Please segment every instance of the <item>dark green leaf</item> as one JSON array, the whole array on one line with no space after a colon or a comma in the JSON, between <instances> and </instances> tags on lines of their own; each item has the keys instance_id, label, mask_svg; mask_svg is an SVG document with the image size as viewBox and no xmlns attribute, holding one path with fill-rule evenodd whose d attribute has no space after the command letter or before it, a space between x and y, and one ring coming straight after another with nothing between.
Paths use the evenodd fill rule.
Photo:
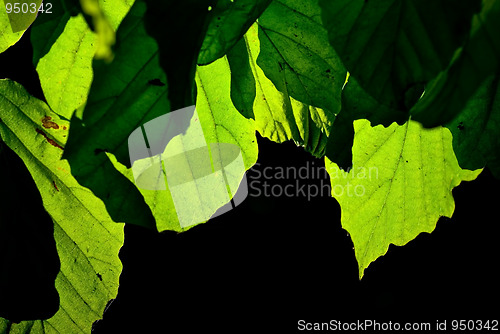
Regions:
<instances>
[{"instance_id":1,"label":"dark green leaf","mask_svg":"<svg viewBox=\"0 0 500 334\"><path fill-rule=\"evenodd\" d=\"M199 55L198 62L201 65L206 65L222 57L241 39L248 29L262 13L272 0L219 0L216 6L210 12L211 20Z\"/></svg>"},{"instance_id":2,"label":"dark green leaf","mask_svg":"<svg viewBox=\"0 0 500 334\"><path fill-rule=\"evenodd\" d=\"M235 105L242 114L255 119L256 129L265 137L277 142L292 140L309 152L316 156L324 156L327 139L336 114L340 109L340 100L341 88L345 81L346 71L339 62L333 50L328 44L326 32L322 27L319 18L320 9L315 1L304 3L294 0L274 1L262 15L259 23L251 27L245 36L244 42L232 49L228 56L232 72L232 97ZM238 96L238 90L246 93Z\"/></svg>"},{"instance_id":3,"label":"dark green leaf","mask_svg":"<svg viewBox=\"0 0 500 334\"><path fill-rule=\"evenodd\" d=\"M480 8L481 0L335 0L319 0L323 10L322 17L329 34L330 42L341 58L351 75L356 78L362 87L379 102L395 109L408 111L416 101L412 96L419 97L426 83L447 67L454 53L464 42L469 32L472 16Z\"/></svg>"},{"instance_id":4,"label":"dark green leaf","mask_svg":"<svg viewBox=\"0 0 500 334\"><path fill-rule=\"evenodd\" d=\"M473 169L481 168L488 166L496 177L500 179L500 73L489 77L481 86L475 94L468 102L463 110L447 126L453 134L453 146L459 162L462 168Z\"/></svg>"},{"instance_id":5,"label":"dark green leaf","mask_svg":"<svg viewBox=\"0 0 500 334\"><path fill-rule=\"evenodd\" d=\"M499 69L500 51L500 42L498 35L500 28L500 1L494 0L484 0L482 12L474 16L471 35L467 43L456 57L448 70L443 72L429 84L424 95L411 112L413 118L428 127L443 125L451 121L465 106L467 102L482 84L484 80Z\"/></svg>"},{"instance_id":6,"label":"dark green leaf","mask_svg":"<svg viewBox=\"0 0 500 334\"><path fill-rule=\"evenodd\" d=\"M345 80L346 72L332 48L328 44L327 34L321 23L320 10L316 1L284 0L275 0L261 16L258 22L259 28L260 51L257 61L258 66L262 69L267 77L271 80L278 90L305 104L324 109L334 114L338 113L340 109L340 93Z\"/></svg>"},{"instance_id":7,"label":"dark green leaf","mask_svg":"<svg viewBox=\"0 0 500 334\"><path fill-rule=\"evenodd\" d=\"M245 117L255 119L253 111L253 104L256 97L256 82L252 72L249 55L247 51L246 38L242 38L227 54L227 59L229 63L232 80L231 81L231 98L237 110Z\"/></svg>"},{"instance_id":8,"label":"dark green leaf","mask_svg":"<svg viewBox=\"0 0 500 334\"><path fill-rule=\"evenodd\" d=\"M210 9L215 7L217 0L168 0L164 1L146 0L148 8L145 17L145 23L148 34L155 38L160 51L160 64L166 73L169 84L168 97L174 111L195 104L195 76L197 59L208 27Z\"/></svg>"}]
</instances>

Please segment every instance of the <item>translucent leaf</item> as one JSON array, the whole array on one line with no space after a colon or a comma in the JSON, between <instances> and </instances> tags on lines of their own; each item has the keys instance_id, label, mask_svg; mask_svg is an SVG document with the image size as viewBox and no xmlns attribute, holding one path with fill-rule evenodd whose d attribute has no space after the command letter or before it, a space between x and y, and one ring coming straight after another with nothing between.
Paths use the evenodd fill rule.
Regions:
<instances>
[{"instance_id":1,"label":"translucent leaf","mask_svg":"<svg viewBox=\"0 0 500 334\"><path fill-rule=\"evenodd\" d=\"M459 166L452 148L452 136L447 128L424 129L418 122L410 121L400 126L394 124L387 128L381 126L371 127L367 120L359 120L354 123L353 168L345 172L326 158L326 166L331 178L332 194L340 204L342 225L349 233L354 244L360 278L369 264L387 252L390 244L403 245L412 240L423 232L432 233L440 216L451 217L454 210L454 202L451 190L463 181L474 180L481 171L462 170Z\"/></svg>"},{"instance_id":2,"label":"translucent leaf","mask_svg":"<svg viewBox=\"0 0 500 334\"><path fill-rule=\"evenodd\" d=\"M32 97L18 84L8 80L0 80L0 138L21 157L32 176L41 194L44 206L54 222L54 237L61 265L55 284L60 297L60 308L54 316L46 320L25 321L15 324L0 318L0 332L5 333L81 333L90 333L93 322L101 318L108 301L116 297L122 265L118 257L118 252L124 242L123 225L114 223L107 213L102 201L95 197L90 190L79 185L76 179L71 175L69 164L61 158L69 126L68 122L61 119L42 102Z\"/></svg>"}]
</instances>

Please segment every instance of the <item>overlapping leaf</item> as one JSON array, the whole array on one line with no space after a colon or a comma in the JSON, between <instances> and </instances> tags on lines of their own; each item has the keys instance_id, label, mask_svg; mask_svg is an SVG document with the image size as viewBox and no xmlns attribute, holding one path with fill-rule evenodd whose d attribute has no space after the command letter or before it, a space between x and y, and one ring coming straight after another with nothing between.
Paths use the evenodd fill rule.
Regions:
<instances>
[{"instance_id":1,"label":"overlapping leaf","mask_svg":"<svg viewBox=\"0 0 500 334\"><path fill-rule=\"evenodd\" d=\"M118 257L118 252L123 243L123 225L114 223L108 215L102 202L93 195L91 191L79 185L70 172L70 167L66 161L60 159L66 139L69 124L54 113L42 102L32 97L18 84L8 80L0 80L0 129L1 139L21 157L31 174L41 194L45 208L54 222L54 236L61 265L55 284L60 297L60 308L52 318L45 320L24 321L16 324L4 319L0 319L0 333L89 333L93 322L101 317L108 301L116 296L122 267Z\"/></svg>"},{"instance_id":2,"label":"overlapping leaf","mask_svg":"<svg viewBox=\"0 0 500 334\"><path fill-rule=\"evenodd\" d=\"M422 232L432 233L440 216L452 217L454 209L454 202L451 191L463 181L474 180L481 171L462 170L459 166L452 147L452 136L447 128L424 129L418 122L410 121L400 126L394 124L387 128L381 126L371 127L367 120L359 120L354 123L355 132L352 169L345 171L340 170L336 164L326 158L326 166L331 178L332 194L340 204L342 225L349 233L353 241L361 278L370 263L386 253L390 244L403 245L412 240Z\"/></svg>"},{"instance_id":3,"label":"overlapping leaf","mask_svg":"<svg viewBox=\"0 0 500 334\"><path fill-rule=\"evenodd\" d=\"M195 85L195 75L198 56L207 32L208 27L211 17L210 12L219 0L186 0L182 1L172 0L163 1L151 0L145 0L148 7L145 17L146 30L150 36L154 37L158 44L160 56L160 64L166 74L169 85L168 97L174 111L192 105L196 102Z\"/></svg>"},{"instance_id":4,"label":"overlapping leaf","mask_svg":"<svg viewBox=\"0 0 500 334\"><path fill-rule=\"evenodd\" d=\"M105 202L108 211L114 220L146 226L154 228L154 219L137 187L116 170L104 152L108 151L116 156L120 163L130 165L127 142L129 135L139 126L170 111L165 75L159 64L157 43L145 31L143 19L146 11L145 2L137 1L123 22L117 34L117 44L114 60L110 65L98 60L95 64L95 77L82 120L75 114L71 121L72 126L65 155L72 167L72 173L79 182L90 189ZM155 79L162 84L156 85L149 83ZM142 44L140 48L136 47L138 43Z\"/></svg>"},{"instance_id":5,"label":"overlapping leaf","mask_svg":"<svg viewBox=\"0 0 500 334\"><path fill-rule=\"evenodd\" d=\"M203 131L206 143L227 143L237 145L241 150L245 169L249 169L257 160L258 151L255 134L254 122L243 117L231 103L229 94L230 88L230 74L227 59L222 58L206 66L198 66L196 80L198 91L196 109ZM182 232L194 226L182 227L179 222L170 189L160 191L140 189L155 218L158 231L171 230ZM128 177L130 181L134 183L134 176L131 169L128 169L111 157L116 168L122 173ZM198 221L194 224L202 223Z\"/></svg>"},{"instance_id":6,"label":"overlapping leaf","mask_svg":"<svg viewBox=\"0 0 500 334\"><path fill-rule=\"evenodd\" d=\"M483 0L483 7L480 13L474 16L470 37L461 51L455 58L449 69L443 72L429 84L424 95L411 112L413 118L428 127L443 125L450 121L463 110L467 102L488 77L499 70L500 50L500 42L496 35L500 28L500 1L494 0Z\"/></svg>"},{"instance_id":7,"label":"overlapping leaf","mask_svg":"<svg viewBox=\"0 0 500 334\"><path fill-rule=\"evenodd\" d=\"M245 37L246 49L242 44L237 46L227 55L233 71L232 88L245 93L239 97L233 94L235 104L242 114L255 119L257 130L264 136L278 142L292 139L314 155L319 156L324 155L328 135L336 115L340 109L340 100L341 88L344 83L346 74L345 70L339 62L332 48L328 46L326 31L322 28L319 16L320 11L317 2L304 2L291 0L273 2L260 18L258 24L249 29ZM254 86L255 94L249 89Z\"/></svg>"},{"instance_id":8,"label":"overlapping leaf","mask_svg":"<svg viewBox=\"0 0 500 334\"><path fill-rule=\"evenodd\" d=\"M420 96L426 83L447 67L456 50L462 45L469 32L472 16L480 8L481 0L379 0L375 1L355 0L342 0L336 1L320 0L320 5L323 9L322 18L329 35L330 42L341 58L351 75L356 78L362 87L379 102L391 108L408 111Z\"/></svg>"},{"instance_id":9,"label":"overlapping leaf","mask_svg":"<svg viewBox=\"0 0 500 334\"><path fill-rule=\"evenodd\" d=\"M473 97L468 102L465 108L447 126L453 134L453 146L459 162L462 168L473 169L483 168L487 165L497 178L500 178L500 85L499 87L500 76L498 73L489 77L480 87Z\"/></svg>"},{"instance_id":10,"label":"overlapping leaf","mask_svg":"<svg viewBox=\"0 0 500 334\"><path fill-rule=\"evenodd\" d=\"M110 59L110 55L107 49L114 38L109 40L110 29L116 29L130 7L133 1L119 0L105 1L102 10L96 11L96 4L90 1L90 11L96 15L101 32L95 33L89 27L82 13L75 16L80 10L78 6L67 0L62 0L55 3L54 15L48 18L44 17L42 21L35 24L32 38L34 50L34 61L45 97L51 109L68 120L73 112L84 105L91 85L93 76L92 67L92 61L97 51L102 58ZM107 23L108 18L111 23Z\"/></svg>"},{"instance_id":11,"label":"overlapping leaf","mask_svg":"<svg viewBox=\"0 0 500 334\"><path fill-rule=\"evenodd\" d=\"M73 112L80 107L85 104L88 91L92 81L92 69L91 64L96 50L95 45L96 38L94 33L90 29L81 14L77 16L69 18L63 32L52 45L49 52L39 59L36 69L39 75L40 83L46 99L51 109L61 116L66 118L70 118ZM51 28L48 26L42 28L45 29Z\"/></svg>"},{"instance_id":12,"label":"overlapping leaf","mask_svg":"<svg viewBox=\"0 0 500 334\"><path fill-rule=\"evenodd\" d=\"M340 98L339 94L345 81L346 72L332 48L328 46L327 32L322 25L319 7L317 1L275 0L258 20L260 48L257 64L280 91L307 105L324 109L336 115L340 108Z\"/></svg>"},{"instance_id":13,"label":"overlapping leaf","mask_svg":"<svg viewBox=\"0 0 500 334\"><path fill-rule=\"evenodd\" d=\"M36 66L41 58L46 55L62 33L70 17L78 14L78 8L67 1L61 0L54 0L53 2L52 13L38 16L31 30L31 41L33 48L33 64Z\"/></svg>"},{"instance_id":14,"label":"overlapping leaf","mask_svg":"<svg viewBox=\"0 0 500 334\"><path fill-rule=\"evenodd\" d=\"M330 160L335 162L340 168L345 170L352 167L352 149L354 137L354 132L353 121L360 119L366 119L370 121L373 126L381 124L386 127L395 122L401 125L406 122L408 118L408 113L389 108L379 103L361 88L356 79L349 77L348 81L345 85L342 92L342 107L341 112L337 115L330 134L326 150L326 155Z\"/></svg>"},{"instance_id":15,"label":"overlapping leaf","mask_svg":"<svg viewBox=\"0 0 500 334\"><path fill-rule=\"evenodd\" d=\"M206 36L203 42L198 59L199 65L206 65L224 56L243 36L249 28L263 12L272 0L241 0L237 1L231 0L219 0L216 6L211 11L211 20L208 27Z\"/></svg>"},{"instance_id":16,"label":"overlapping leaf","mask_svg":"<svg viewBox=\"0 0 500 334\"><path fill-rule=\"evenodd\" d=\"M10 23L8 15L5 9L5 2L2 0L2 7L0 11L0 54L6 50L13 45L21 38L24 33L24 31L13 32Z\"/></svg>"},{"instance_id":17,"label":"overlapping leaf","mask_svg":"<svg viewBox=\"0 0 500 334\"><path fill-rule=\"evenodd\" d=\"M138 190L132 180L129 168L128 137L138 127L169 112L171 108L167 95L170 87L167 83L167 78L159 63L159 47L153 38L148 35L144 26L144 18L146 14L146 5L138 0L118 30L118 46L115 50L115 60L110 64L95 62L95 77L82 120L75 115L72 119L72 128L65 155L72 166L72 172L81 183L93 190L96 195L104 201L112 217L119 221L126 218L126 222L161 229L181 229L173 212L174 208L168 192L148 191ZM255 163L257 154L254 130L251 120L247 120L236 112L229 98L229 68L224 58L204 68L199 68L197 112L202 122L207 142L225 142L237 144L242 150L247 169ZM218 98L208 103L207 91L220 93ZM112 154L116 159L114 165L105 152ZM177 131L182 134L188 124L184 124ZM213 129L210 136L206 129ZM134 46L140 42L141 48Z\"/></svg>"},{"instance_id":18,"label":"overlapping leaf","mask_svg":"<svg viewBox=\"0 0 500 334\"><path fill-rule=\"evenodd\" d=\"M20 32L24 31L30 27L37 17L38 11L43 0L3 0L5 6L1 9L5 8L9 19L11 30L14 33ZM10 6L10 12L7 12L7 4L11 5Z\"/></svg>"}]
</instances>

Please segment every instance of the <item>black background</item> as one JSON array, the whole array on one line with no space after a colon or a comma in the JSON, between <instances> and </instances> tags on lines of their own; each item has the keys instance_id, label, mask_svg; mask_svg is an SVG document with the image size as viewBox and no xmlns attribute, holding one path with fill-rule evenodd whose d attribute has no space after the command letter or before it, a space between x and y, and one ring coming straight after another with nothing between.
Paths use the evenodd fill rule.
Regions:
<instances>
[{"instance_id":1,"label":"black background","mask_svg":"<svg viewBox=\"0 0 500 334\"><path fill-rule=\"evenodd\" d=\"M391 246L387 255L371 264L360 282L352 243L346 231L341 228L339 206L334 199L323 196L308 201L305 197L249 197L236 209L181 234L171 232L157 233L134 226L125 226L125 244L119 254L124 266L118 296L94 327L95 333L134 332L148 333L153 332L189 333L200 331L239 332L250 329L257 331L287 333L297 331L297 320L317 321L369 319L393 321L434 321L445 319L498 319L499 310L498 263L498 226L499 182L486 169L476 181L464 183L453 191L456 203L456 210L452 219L441 218L433 234L422 234L404 247ZM0 77L9 77L23 84L35 96L43 98L31 61L29 41L27 33L21 42L0 56ZM259 138L259 169L268 166L302 166L314 160L316 166L322 163L291 143L278 144ZM294 184L294 180L269 180L281 184Z\"/></svg>"}]
</instances>

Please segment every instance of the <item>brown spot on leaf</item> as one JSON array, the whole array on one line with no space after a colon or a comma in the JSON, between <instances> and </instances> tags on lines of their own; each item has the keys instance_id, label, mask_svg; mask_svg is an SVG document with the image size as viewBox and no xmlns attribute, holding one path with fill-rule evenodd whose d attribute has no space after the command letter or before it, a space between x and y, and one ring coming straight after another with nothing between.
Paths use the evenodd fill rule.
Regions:
<instances>
[{"instance_id":1,"label":"brown spot on leaf","mask_svg":"<svg viewBox=\"0 0 500 334\"><path fill-rule=\"evenodd\" d=\"M59 129L59 125L52 121L51 122L52 117L48 116L44 116L46 117L42 118L42 125L44 128L51 129L49 128L55 129Z\"/></svg>"},{"instance_id":2,"label":"brown spot on leaf","mask_svg":"<svg viewBox=\"0 0 500 334\"><path fill-rule=\"evenodd\" d=\"M36 127L36 132L42 135L47 141L47 142L55 147L60 148L61 150L65 149L61 146L55 141L47 136L47 134L41 130L37 128Z\"/></svg>"},{"instance_id":3,"label":"brown spot on leaf","mask_svg":"<svg viewBox=\"0 0 500 334\"><path fill-rule=\"evenodd\" d=\"M55 182L56 181L53 181L53 185L55 189L59 192L59 190Z\"/></svg>"}]
</instances>

